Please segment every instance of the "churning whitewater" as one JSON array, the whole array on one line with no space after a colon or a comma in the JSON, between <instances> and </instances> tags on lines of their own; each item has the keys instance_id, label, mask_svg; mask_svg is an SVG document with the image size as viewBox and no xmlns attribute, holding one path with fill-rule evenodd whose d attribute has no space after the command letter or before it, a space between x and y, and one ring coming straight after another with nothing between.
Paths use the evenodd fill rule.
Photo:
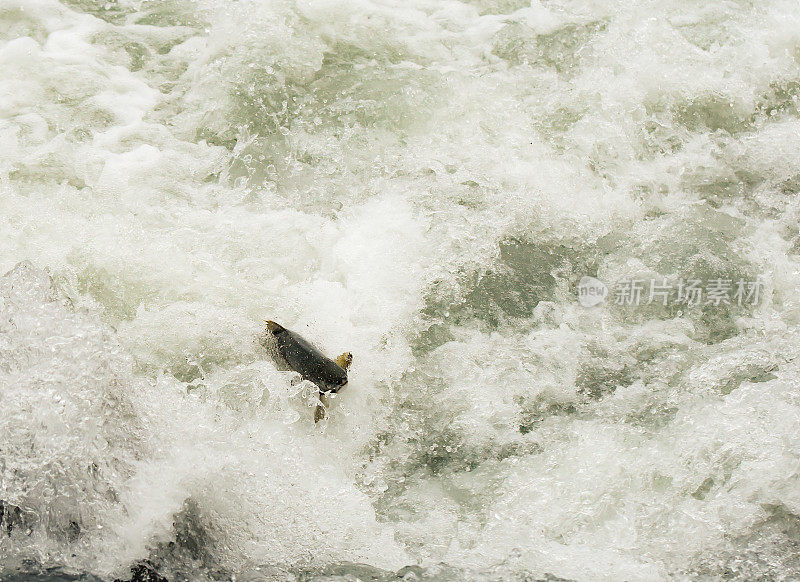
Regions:
<instances>
[{"instance_id":1,"label":"churning whitewater","mask_svg":"<svg viewBox=\"0 0 800 582\"><path fill-rule=\"evenodd\" d=\"M0 275L0 387L0 580L543 580L610 581L798 579L800 568L800 10L796 0L296 0L0 0ZM277 365L264 346L265 320L280 321L329 355L353 352L347 387L332 396L324 420L315 425L316 387Z\"/></svg>"}]
</instances>

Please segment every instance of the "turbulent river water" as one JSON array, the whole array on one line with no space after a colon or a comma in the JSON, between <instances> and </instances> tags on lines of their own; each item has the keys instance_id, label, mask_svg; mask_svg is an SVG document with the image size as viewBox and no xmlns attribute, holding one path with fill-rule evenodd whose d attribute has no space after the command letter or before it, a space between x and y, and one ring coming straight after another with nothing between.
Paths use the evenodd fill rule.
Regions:
<instances>
[{"instance_id":1,"label":"turbulent river water","mask_svg":"<svg viewBox=\"0 0 800 582\"><path fill-rule=\"evenodd\" d=\"M0 579L4 580L562 580L797 580L800 575L800 119L800 8L795 0L297 0L0 0L0 274L0 402ZM262 344L265 319L273 319L307 337L328 354L354 353L349 385L332 402L326 421L314 425L314 387L279 367ZM705 294L692 300L682 283L701 280ZM583 279L601 305L587 306Z\"/></svg>"}]
</instances>

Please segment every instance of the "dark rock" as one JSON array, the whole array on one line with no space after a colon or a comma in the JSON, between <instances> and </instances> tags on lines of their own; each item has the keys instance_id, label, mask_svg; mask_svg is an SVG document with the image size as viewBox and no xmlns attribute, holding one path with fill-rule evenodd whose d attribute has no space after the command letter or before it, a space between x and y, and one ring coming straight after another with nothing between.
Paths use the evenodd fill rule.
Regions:
<instances>
[{"instance_id":1,"label":"dark rock","mask_svg":"<svg viewBox=\"0 0 800 582\"><path fill-rule=\"evenodd\" d=\"M131 567L131 578L127 580L118 579L113 582L169 582L166 578L159 574L153 564L148 561L144 561L136 564Z\"/></svg>"},{"instance_id":2,"label":"dark rock","mask_svg":"<svg viewBox=\"0 0 800 582\"><path fill-rule=\"evenodd\" d=\"M22 525L22 512L19 507L0 500L0 526L9 536L17 528Z\"/></svg>"}]
</instances>

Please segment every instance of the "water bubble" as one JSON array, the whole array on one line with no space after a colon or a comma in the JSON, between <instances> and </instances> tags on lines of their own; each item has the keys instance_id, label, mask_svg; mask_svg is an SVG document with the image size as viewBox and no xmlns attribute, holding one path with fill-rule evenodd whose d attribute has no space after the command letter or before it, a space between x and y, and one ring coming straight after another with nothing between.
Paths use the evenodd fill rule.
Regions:
<instances>
[{"instance_id":1,"label":"water bubble","mask_svg":"<svg viewBox=\"0 0 800 582\"><path fill-rule=\"evenodd\" d=\"M288 425L292 424L296 422L300 419L300 414L295 410L287 410L284 414L282 420L283 424Z\"/></svg>"}]
</instances>

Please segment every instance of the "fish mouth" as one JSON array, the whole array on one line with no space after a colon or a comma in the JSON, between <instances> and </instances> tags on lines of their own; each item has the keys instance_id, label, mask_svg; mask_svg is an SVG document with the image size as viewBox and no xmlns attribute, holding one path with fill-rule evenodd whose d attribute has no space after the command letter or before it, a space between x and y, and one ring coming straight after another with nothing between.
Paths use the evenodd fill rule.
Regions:
<instances>
[{"instance_id":1,"label":"fish mouth","mask_svg":"<svg viewBox=\"0 0 800 582\"><path fill-rule=\"evenodd\" d=\"M286 329L274 321L268 320L266 322L268 331L274 334L280 333Z\"/></svg>"}]
</instances>

